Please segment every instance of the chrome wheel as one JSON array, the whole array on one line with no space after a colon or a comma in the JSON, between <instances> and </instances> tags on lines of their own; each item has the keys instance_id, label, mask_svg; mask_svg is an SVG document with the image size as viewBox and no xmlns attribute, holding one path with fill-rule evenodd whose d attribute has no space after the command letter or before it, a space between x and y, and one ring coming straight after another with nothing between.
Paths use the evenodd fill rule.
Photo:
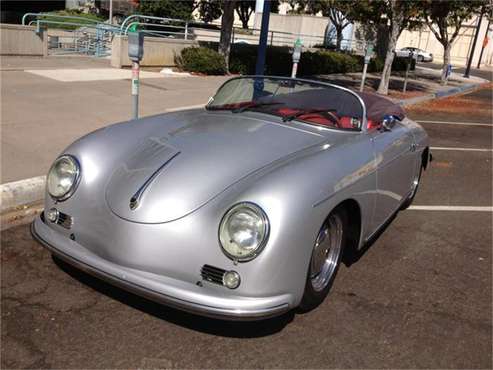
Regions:
<instances>
[{"instance_id":1,"label":"chrome wheel","mask_svg":"<svg viewBox=\"0 0 493 370\"><path fill-rule=\"evenodd\" d=\"M326 288L337 269L342 249L343 233L343 223L340 217L336 214L330 216L318 234L312 254L310 265L310 272L309 279L314 291L319 292Z\"/></svg>"},{"instance_id":2,"label":"chrome wheel","mask_svg":"<svg viewBox=\"0 0 493 370\"><path fill-rule=\"evenodd\" d=\"M410 198L413 198L415 195L416 194L419 183L419 175L413 182L411 191Z\"/></svg>"},{"instance_id":3,"label":"chrome wheel","mask_svg":"<svg viewBox=\"0 0 493 370\"><path fill-rule=\"evenodd\" d=\"M414 198L414 197L416 194L420 181L422 169L422 167L420 167L420 169L418 173L413 181L411 191L409 198L410 199Z\"/></svg>"}]
</instances>

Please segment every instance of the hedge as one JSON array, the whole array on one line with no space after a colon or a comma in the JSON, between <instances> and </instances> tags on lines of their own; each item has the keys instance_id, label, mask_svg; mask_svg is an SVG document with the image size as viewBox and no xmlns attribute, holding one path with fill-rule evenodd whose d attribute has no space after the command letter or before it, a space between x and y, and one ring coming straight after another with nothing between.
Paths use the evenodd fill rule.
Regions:
<instances>
[{"instance_id":1,"label":"hedge","mask_svg":"<svg viewBox=\"0 0 493 370\"><path fill-rule=\"evenodd\" d=\"M302 53L298 69L298 76L321 75L325 74L361 72L363 68L364 58L361 56L329 50L319 50L315 51L306 51ZM210 74L224 74L225 68L220 55L213 50L218 43L207 43L201 43L202 47L185 48L182 52L179 65L184 69L188 71ZM254 74L255 70L258 45L235 44L231 47L229 72L241 74ZM290 47L273 47L269 46L266 51L265 75L290 76L292 67L292 56ZM368 72L379 72L383 70L384 61L373 57L368 67ZM407 62L405 58L394 57L392 71L402 71L406 69Z\"/></svg>"},{"instance_id":2,"label":"hedge","mask_svg":"<svg viewBox=\"0 0 493 370\"><path fill-rule=\"evenodd\" d=\"M299 75L314 75L338 73L348 73L362 71L362 65L356 56L332 51L324 51L308 52L302 53L299 66Z\"/></svg>"},{"instance_id":3,"label":"hedge","mask_svg":"<svg viewBox=\"0 0 493 370\"><path fill-rule=\"evenodd\" d=\"M185 71L201 73L212 75L222 75L226 73L226 68L223 57L217 52L209 48L197 47L190 47L182 50L181 55L176 60L177 65Z\"/></svg>"}]
</instances>

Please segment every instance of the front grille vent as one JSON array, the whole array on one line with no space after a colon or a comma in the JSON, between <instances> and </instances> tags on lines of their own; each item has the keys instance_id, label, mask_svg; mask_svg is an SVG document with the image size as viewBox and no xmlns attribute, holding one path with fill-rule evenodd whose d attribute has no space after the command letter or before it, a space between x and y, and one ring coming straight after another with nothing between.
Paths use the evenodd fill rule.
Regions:
<instances>
[{"instance_id":1,"label":"front grille vent","mask_svg":"<svg viewBox=\"0 0 493 370\"><path fill-rule=\"evenodd\" d=\"M226 270L209 265L205 264L201 269L201 275L204 280L211 282L216 284L223 285L223 277L226 272Z\"/></svg>"},{"instance_id":2,"label":"front grille vent","mask_svg":"<svg viewBox=\"0 0 493 370\"><path fill-rule=\"evenodd\" d=\"M59 225L67 229L69 229L71 228L73 224L73 220L71 216L68 215L61 212L58 213L58 218L56 222Z\"/></svg>"}]
</instances>

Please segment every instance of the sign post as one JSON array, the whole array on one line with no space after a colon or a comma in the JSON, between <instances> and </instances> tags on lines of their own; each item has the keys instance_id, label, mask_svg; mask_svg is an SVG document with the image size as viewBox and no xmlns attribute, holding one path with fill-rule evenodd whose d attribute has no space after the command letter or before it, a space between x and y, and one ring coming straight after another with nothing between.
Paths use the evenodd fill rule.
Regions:
<instances>
[{"instance_id":1,"label":"sign post","mask_svg":"<svg viewBox=\"0 0 493 370\"><path fill-rule=\"evenodd\" d=\"M368 65L371 59L373 51L373 46L372 44L368 44L366 50L365 49L364 64L362 78L359 91L363 91L366 78L367 71Z\"/></svg>"},{"instance_id":2,"label":"sign post","mask_svg":"<svg viewBox=\"0 0 493 370\"><path fill-rule=\"evenodd\" d=\"M413 59L417 59L417 54L416 54L412 51L410 51L408 56L407 61L405 76L403 87L403 90L401 90L405 93L407 88L407 84L408 78L409 73L412 62Z\"/></svg>"},{"instance_id":3,"label":"sign post","mask_svg":"<svg viewBox=\"0 0 493 370\"><path fill-rule=\"evenodd\" d=\"M128 53L129 57L132 62L132 73L131 92L133 100L133 119L137 119L139 110L139 87L140 81L139 77L140 71L140 62L143 56L143 45L144 39L143 34L139 32L134 28L131 32L128 33Z\"/></svg>"},{"instance_id":4,"label":"sign post","mask_svg":"<svg viewBox=\"0 0 493 370\"><path fill-rule=\"evenodd\" d=\"M300 39L298 38L295 43L292 58L293 63L292 70L291 78L295 78L297 73L298 64L300 60L301 56L302 48L302 43Z\"/></svg>"}]
</instances>

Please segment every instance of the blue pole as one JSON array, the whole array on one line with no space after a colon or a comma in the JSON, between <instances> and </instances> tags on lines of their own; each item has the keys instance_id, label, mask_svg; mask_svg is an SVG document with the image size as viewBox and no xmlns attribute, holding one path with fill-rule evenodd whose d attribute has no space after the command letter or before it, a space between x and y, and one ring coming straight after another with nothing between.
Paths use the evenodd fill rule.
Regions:
<instances>
[{"instance_id":1,"label":"blue pole","mask_svg":"<svg viewBox=\"0 0 493 370\"><path fill-rule=\"evenodd\" d=\"M259 40L258 52L257 57L255 75L264 75L264 71L266 54L267 43L268 31L270 15L271 1L269 0L265 0L263 5L263 9L261 26L261 30Z\"/></svg>"}]
</instances>

